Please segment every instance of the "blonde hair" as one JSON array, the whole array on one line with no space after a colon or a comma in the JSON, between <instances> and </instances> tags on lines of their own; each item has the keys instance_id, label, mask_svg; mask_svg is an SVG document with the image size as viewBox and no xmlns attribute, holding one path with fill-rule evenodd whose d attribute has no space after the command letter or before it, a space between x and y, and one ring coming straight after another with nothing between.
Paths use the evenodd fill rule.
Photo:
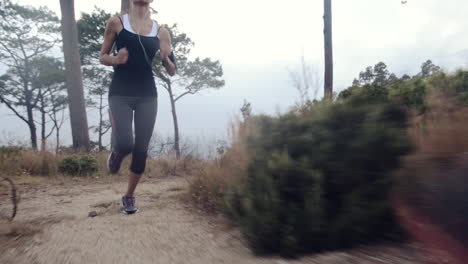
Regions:
<instances>
[{"instance_id":1,"label":"blonde hair","mask_svg":"<svg viewBox=\"0 0 468 264\"><path fill-rule=\"evenodd\" d=\"M120 15L122 15L126 13L130 13L131 7L132 9L133 1L134 0L130 0L129 2L130 4L129 8L125 9L120 12ZM151 7L149 3L148 6L148 7L152 15L153 14L158 14L158 11ZM152 0L150 3L153 2Z\"/></svg>"}]
</instances>

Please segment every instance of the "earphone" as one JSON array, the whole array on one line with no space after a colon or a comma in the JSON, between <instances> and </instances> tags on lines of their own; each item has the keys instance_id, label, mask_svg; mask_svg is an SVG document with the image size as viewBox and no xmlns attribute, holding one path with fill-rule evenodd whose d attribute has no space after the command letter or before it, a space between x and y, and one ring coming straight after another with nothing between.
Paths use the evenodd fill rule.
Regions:
<instances>
[{"instance_id":1,"label":"earphone","mask_svg":"<svg viewBox=\"0 0 468 264\"><path fill-rule=\"evenodd\" d=\"M142 27L144 23L140 23L136 33L137 33L138 40L142 49L147 63L154 75L156 76L155 72L154 72L146 50L141 40L141 27ZM152 8L148 5L148 8L146 12L143 17L145 19L148 14L149 14L151 10L155 12L153 13L157 13L157 11ZM156 22L156 26L158 27L158 29L156 33L156 37L160 38L157 36L159 32L159 28ZM133 1L131 1L131 9L133 9ZM154 0L150 0L150 3L154 2L152 1ZM154 21L151 22L154 23Z\"/></svg>"},{"instance_id":2,"label":"earphone","mask_svg":"<svg viewBox=\"0 0 468 264\"><path fill-rule=\"evenodd\" d=\"M140 45L141 46L145 56L145 59L149 67L152 69L152 66L150 62L145 48L141 41L141 28L143 25L143 23L140 23L139 27L136 32ZM145 19L148 14L149 14L151 9L149 6L146 12L143 17ZM131 1L131 9L133 9L133 1ZM150 2L153 2L153 0L150 0ZM129 17L130 19L130 16Z\"/></svg>"}]
</instances>

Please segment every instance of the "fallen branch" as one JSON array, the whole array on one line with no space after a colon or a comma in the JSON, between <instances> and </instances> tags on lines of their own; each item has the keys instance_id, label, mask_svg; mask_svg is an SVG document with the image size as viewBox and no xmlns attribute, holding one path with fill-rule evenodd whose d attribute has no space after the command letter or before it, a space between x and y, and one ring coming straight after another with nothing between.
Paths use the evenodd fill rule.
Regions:
<instances>
[{"instance_id":1,"label":"fallen branch","mask_svg":"<svg viewBox=\"0 0 468 264\"><path fill-rule=\"evenodd\" d=\"M3 180L9 183L11 190L11 201L13 205L13 208L11 217L9 219L10 223L15 217L17 212L17 197L16 188L13 181L9 178L4 177Z\"/></svg>"}]
</instances>

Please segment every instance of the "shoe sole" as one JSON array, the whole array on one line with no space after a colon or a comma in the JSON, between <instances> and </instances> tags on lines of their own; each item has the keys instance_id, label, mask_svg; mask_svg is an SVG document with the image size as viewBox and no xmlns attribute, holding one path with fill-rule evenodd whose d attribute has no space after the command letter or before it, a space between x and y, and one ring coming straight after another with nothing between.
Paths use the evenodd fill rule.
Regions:
<instances>
[{"instance_id":1,"label":"shoe sole","mask_svg":"<svg viewBox=\"0 0 468 264\"><path fill-rule=\"evenodd\" d=\"M111 152L108 156L107 160L107 164L105 165L107 165L108 173L111 174L112 174L110 168L110 164L109 166L110 162L110 159L112 154Z\"/></svg>"},{"instance_id":2,"label":"shoe sole","mask_svg":"<svg viewBox=\"0 0 468 264\"><path fill-rule=\"evenodd\" d=\"M121 210L123 214L128 215L137 214L135 213L139 212L138 208L135 212L130 213L125 211L126 210Z\"/></svg>"}]
</instances>

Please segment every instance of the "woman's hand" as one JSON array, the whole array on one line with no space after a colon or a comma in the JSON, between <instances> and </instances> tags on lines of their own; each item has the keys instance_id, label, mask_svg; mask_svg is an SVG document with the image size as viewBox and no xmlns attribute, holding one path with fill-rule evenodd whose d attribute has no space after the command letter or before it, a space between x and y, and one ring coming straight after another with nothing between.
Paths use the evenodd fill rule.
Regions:
<instances>
[{"instance_id":1,"label":"woman's hand","mask_svg":"<svg viewBox=\"0 0 468 264\"><path fill-rule=\"evenodd\" d=\"M115 65L119 65L127 63L128 59L128 50L124 47L119 50L117 55L113 57L113 64Z\"/></svg>"}]
</instances>

